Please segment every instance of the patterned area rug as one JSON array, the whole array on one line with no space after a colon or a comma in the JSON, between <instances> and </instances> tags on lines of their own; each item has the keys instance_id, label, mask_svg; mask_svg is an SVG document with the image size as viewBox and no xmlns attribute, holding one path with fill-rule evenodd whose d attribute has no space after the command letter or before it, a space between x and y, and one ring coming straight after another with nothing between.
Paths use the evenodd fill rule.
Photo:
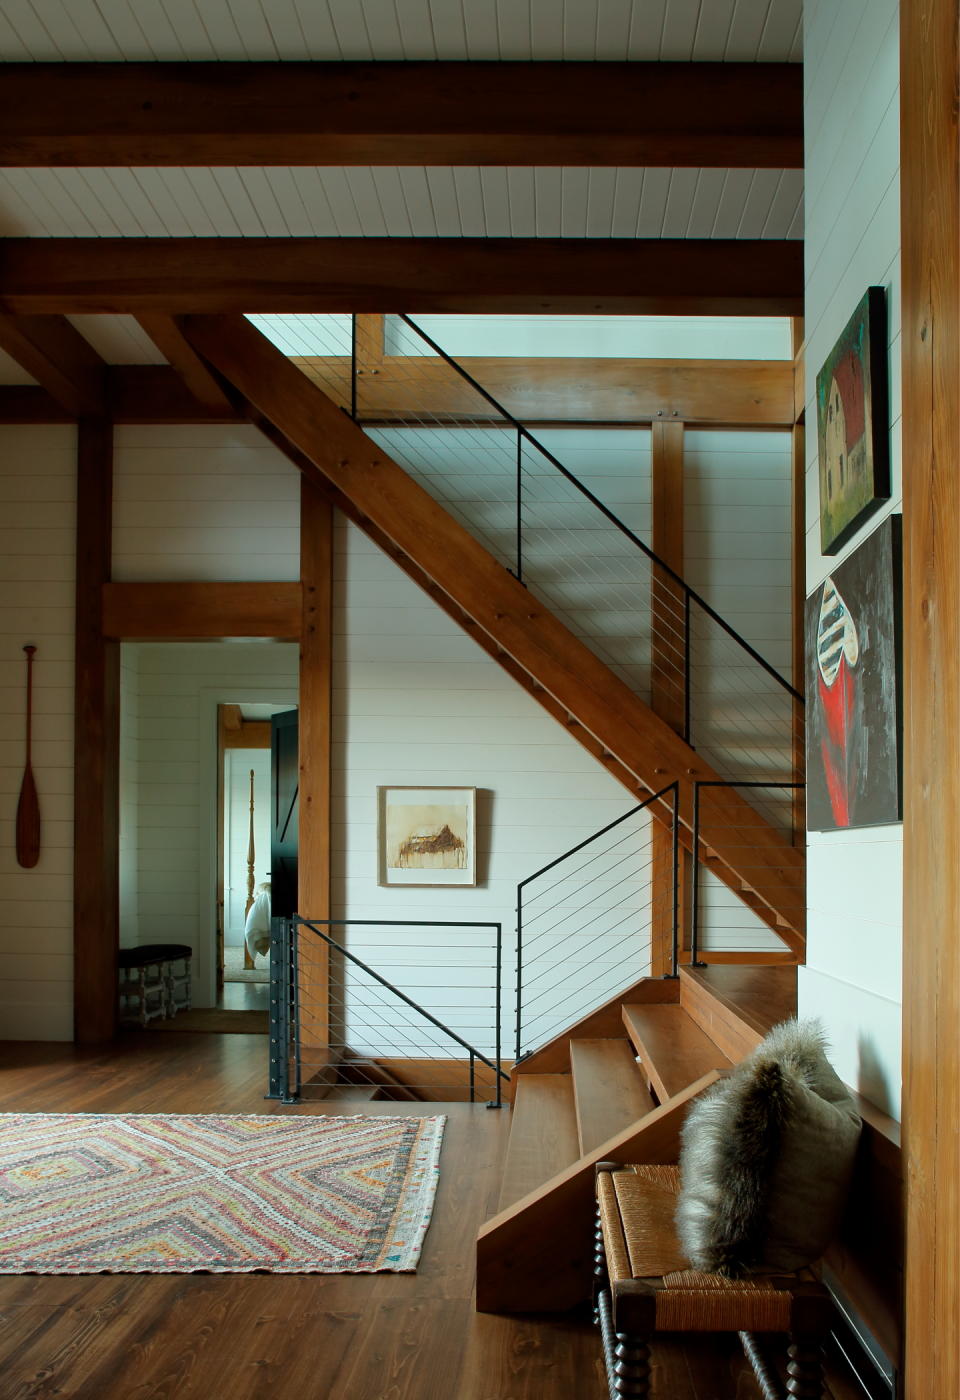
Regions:
<instances>
[{"instance_id":1,"label":"patterned area rug","mask_svg":"<svg viewBox=\"0 0 960 1400\"><path fill-rule=\"evenodd\" d=\"M402 1272L415 1270L433 1206L445 1117L362 1117L0 1114L0 1272L44 1274L238 1272Z\"/></svg>"}]
</instances>

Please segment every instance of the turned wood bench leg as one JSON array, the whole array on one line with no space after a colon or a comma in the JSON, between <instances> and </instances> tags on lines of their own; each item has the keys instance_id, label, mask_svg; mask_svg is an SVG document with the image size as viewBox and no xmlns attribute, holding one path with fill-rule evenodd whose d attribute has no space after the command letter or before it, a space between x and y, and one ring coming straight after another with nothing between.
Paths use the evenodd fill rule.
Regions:
<instances>
[{"instance_id":1,"label":"turned wood bench leg","mask_svg":"<svg viewBox=\"0 0 960 1400\"><path fill-rule=\"evenodd\" d=\"M788 1350L787 1380L786 1393L795 1400L823 1400L823 1371L821 1345L822 1336L792 1333Z\"/></svg>"},{"instance_id":2,"label":"turned wood bench leg","mask_svg":"<svg viewBox=\"0 0 960 1400\"><path fill-rule=\"evenodd\" d=\"M646 1339L632 1334L617 1333L616 1338L614 1374L615 1393L624 1400L646 1400L650 1393L650 1348Z\"/></svg>"}]
</instances>

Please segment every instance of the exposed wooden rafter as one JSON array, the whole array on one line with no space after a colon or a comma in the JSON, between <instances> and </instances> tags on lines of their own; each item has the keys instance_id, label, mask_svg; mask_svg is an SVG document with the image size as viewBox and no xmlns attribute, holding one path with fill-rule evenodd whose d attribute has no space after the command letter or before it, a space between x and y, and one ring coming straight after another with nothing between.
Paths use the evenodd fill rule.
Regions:
<instances>
[{"instance_id":1,"label":"exposed wooden rafter","mask_svg":"<svg viewBox=\"0 0 960 1400\"><path fill-rule=\"evenodd\" d=\"M791 426L792 366L789 361L713 361L597 359L516 360L486 357L464 359L461 364L519 420L532 427L561 423L637 424L678 419L697 426L785 428ZM370 345L364 341L365 366L359 384L359 408L365 420L388 424L425 416L447 424L476 421L480 398L453 370L432 358L385 357L370 365ZM107 366L106 383L115 423L235 422L239 413L225 395L201 403L170 365L116 366ZM0 386L0 423L68 422L72 416L49 392L36 386ZM340 406L350 405L350 363L347 358L298 359L293 361Z\"/></svg>"},{"instance_id":2,"label":"exposed wooden rafter","mask_svg":"<svg viewBox=\"0 0 960 1400\"><path fill-rule=\"evenodd\" d=\"M194 399L215 414L232 413L232 406L220 383L207 364L198 356L184 339L174 318L160 313L146 313L139 317L140 325L173 367Z\"/></svg>"},{"instance_id":3,"label":"exposed wooden rafter","mask_svg":"<svg viewBox=\"0 0 960 1400\"><path fill-rule=\"evenodd\" d=\"M773 240L494 239L474 238L13 238L0 240L0 302L15 315L90 313L175 314L193 313L380 312L402 307L411 312L777 315L801 314L803 297L803 243Z\"/></svg>"},{"instance_id":4,"label":"exposed wooden rafter","mask_svg":"<svg viewBox=\"0 0 960 1400\"><path fill-rule=\"evenodd\" d=\"M106 408L105 363L89 343L69 321L58 315L0 315L0 346L34 377L57 405L72 417L96 416L104 413Z\"/></svg>"},{"instance_id":5,"label":"exposed wooden rafter","mask_svg":"<svg viewBox=\"0 0 960 1400\"><path fill-rule=\"evenodd\" d=\"M167 63L7 64L0 97L0 163L6 166L357 165L485 165L674 166L800 168L802 164L802 67L797 64L592 62Z\"/></svg>"}]
</instances>

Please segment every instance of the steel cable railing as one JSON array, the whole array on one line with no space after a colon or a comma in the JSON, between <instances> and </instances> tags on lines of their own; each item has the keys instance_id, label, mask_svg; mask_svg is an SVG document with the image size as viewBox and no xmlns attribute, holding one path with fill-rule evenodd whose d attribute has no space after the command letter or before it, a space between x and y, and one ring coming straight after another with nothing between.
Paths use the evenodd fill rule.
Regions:
<instances>
[{"instance_id":1,"label":"steel cable railing","mask_svg":"<svg viewBox=\"0 0 960 1400\"><path fill-rule=\"evenodd\" d=\"M625 990L649 972L655 938L662 939L669 950L672 973L676 974L678 939L678 783L672 783L529 876L517 887L517 955L515 1056L519 1060ZM655 863L653 822L668 820L672 829L672 857L666 865Z\"/></svg>"},{"instance_id":2,"label":"steel cable railing","mask_svg":"<svg viewBox=\"0 0 960 1400\"><path fill-rule=\"evenodd\" d=\"M494 922L316 919L275 920L271 952L271 1094L289 1102L305 1097L353 1096L362 1092L381 1098L501 1103L501 1082L507 1077L501 1064L502 927ZM331 929L350 938L352 947L334 937Z\"/></svg>"}]
</instances>

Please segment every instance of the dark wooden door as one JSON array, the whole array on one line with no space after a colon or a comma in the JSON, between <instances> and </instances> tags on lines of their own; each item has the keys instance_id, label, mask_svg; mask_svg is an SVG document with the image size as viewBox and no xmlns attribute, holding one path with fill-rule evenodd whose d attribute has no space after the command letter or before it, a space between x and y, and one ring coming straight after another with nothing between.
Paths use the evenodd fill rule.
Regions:
<instances>
[{"instance_id":1,"label":"dark wooden door","mask_svg":"<svg viewBox=\"0 0 960 1400\"><path fill-rule=\"evenodd\" d=\"M298 749L298 711L292 710L271 716L271 913L274 918L290 917L297 912L298 846L298 806L299 784Z\"/></svg>"}]
</instances>

